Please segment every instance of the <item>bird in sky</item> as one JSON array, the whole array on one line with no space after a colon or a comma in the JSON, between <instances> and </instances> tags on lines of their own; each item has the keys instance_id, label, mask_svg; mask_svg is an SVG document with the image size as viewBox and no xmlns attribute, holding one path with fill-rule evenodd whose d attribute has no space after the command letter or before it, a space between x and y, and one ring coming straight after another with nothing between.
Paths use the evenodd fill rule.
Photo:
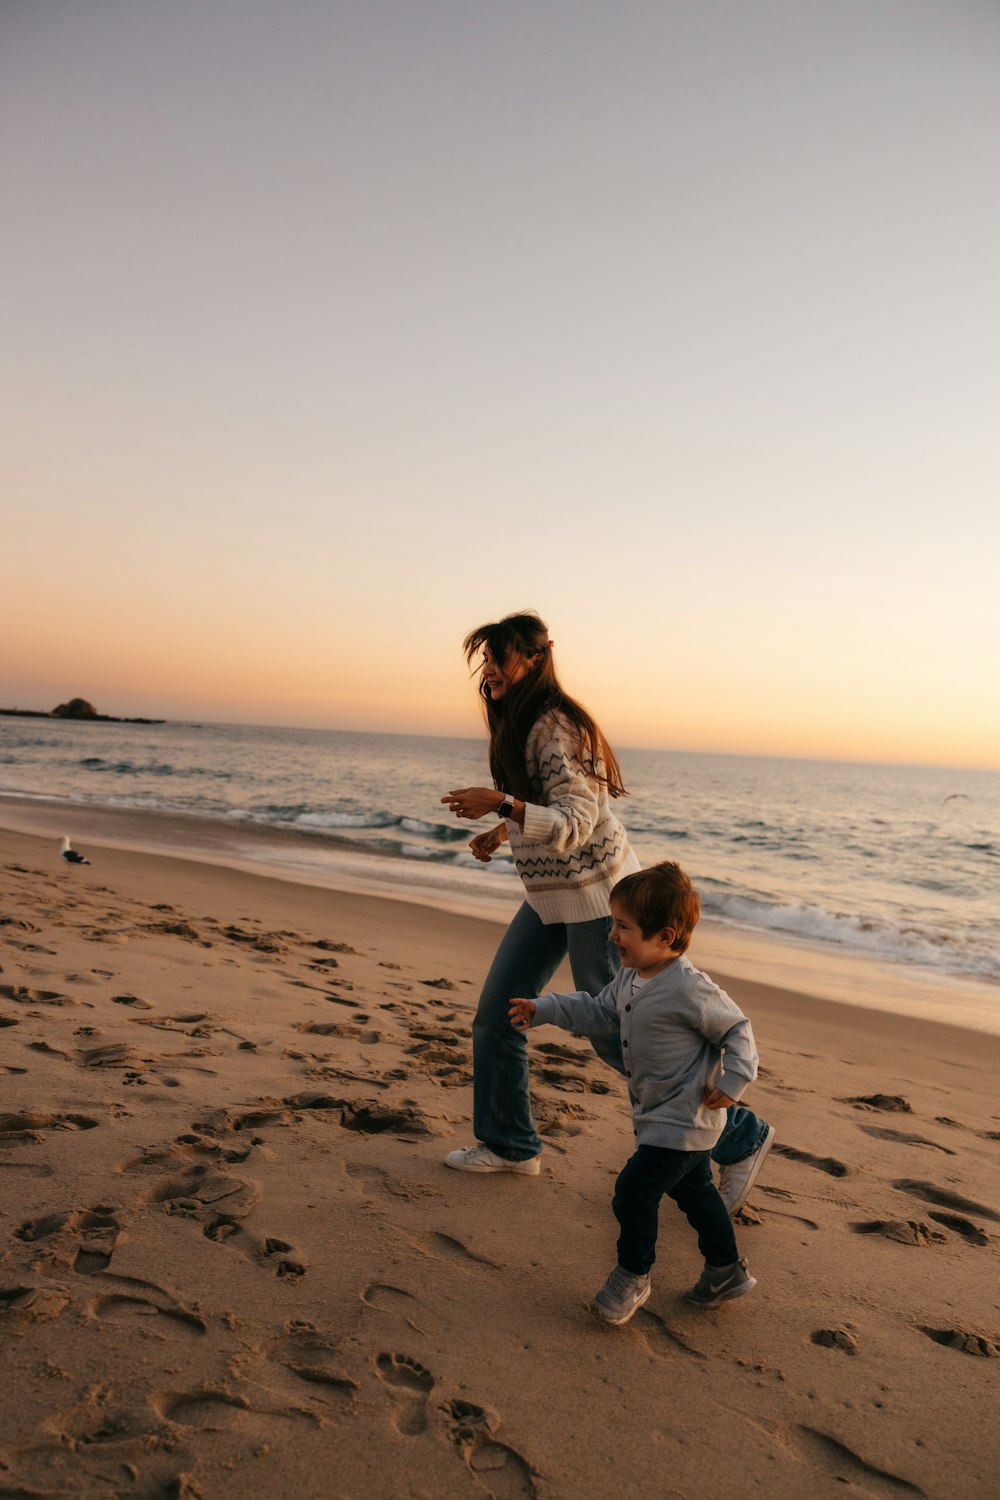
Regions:
<instances>
[{"instance_id":1,"label":"bird in sky","mask_svg":"<svg viewBox=\"0 0 1000 1500\"><path fill-rule=\"evenodd\" d=\"M81 854L71 848L68 836L63 836L61 846L61 856L64 861L70 864L90 864L89 860Z\"/></svg>"}]
</instances>

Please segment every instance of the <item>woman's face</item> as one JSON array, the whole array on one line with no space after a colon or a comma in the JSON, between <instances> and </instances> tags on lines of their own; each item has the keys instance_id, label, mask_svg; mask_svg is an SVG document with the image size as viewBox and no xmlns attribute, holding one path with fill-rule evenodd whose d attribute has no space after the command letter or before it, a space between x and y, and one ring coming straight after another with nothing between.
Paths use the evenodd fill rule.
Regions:
<instances>
[{"instance_id":1,"label":"woman's face","mask_svg":"<svg viewBox=\"0 0 1000 1500\"><path fill-rule=\"evenodd\" d=\"M503 698L509 687L522 679L530 669L530 660L513 648L509 649L505 660L502 666L497 663L488 646L483 649L483 659L481 671L482 681L487 685L491 699L495 702Z\"/></svg>"}]
</instances>

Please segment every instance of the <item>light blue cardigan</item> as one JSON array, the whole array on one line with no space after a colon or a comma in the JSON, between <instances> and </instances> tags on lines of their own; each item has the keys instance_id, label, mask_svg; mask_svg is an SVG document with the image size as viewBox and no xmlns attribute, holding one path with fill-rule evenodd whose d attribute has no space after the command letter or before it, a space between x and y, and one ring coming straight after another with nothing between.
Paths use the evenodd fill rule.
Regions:
<instances>
[{"instance_id":1,"label":"light blue cardigan","mask_svg":"<svg viewBox=\"0 0 1000 1500\"><path fill-rule=\"evenodd\" d=\"M596 997L580 991L568 994L547 993L538 998L533 1025L552 1024L591 1036L619 1032L638 1143L679 1150L702 1151L713 1149L726 1123L725 1109L709 1110L702 1101L704 1087L716 1087L737 1101L757 1075L758 1057L750 1021L725 992L681 955L632 995L633 969L623 968Z\"/></svg>"}]
</instances>

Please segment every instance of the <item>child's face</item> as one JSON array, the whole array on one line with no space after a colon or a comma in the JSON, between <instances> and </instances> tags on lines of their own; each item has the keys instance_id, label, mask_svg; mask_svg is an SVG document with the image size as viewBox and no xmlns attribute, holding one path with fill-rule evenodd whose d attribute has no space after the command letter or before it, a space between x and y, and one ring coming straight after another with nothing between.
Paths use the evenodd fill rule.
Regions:
<instances>
[{"instance_id":1,"label":"child's face","mask_svg":"<svg viewBox=\"0 0 1000 1500\"><path fill-rule=\"evenodd\" d=\"M636 969L642 977L650 977L661 970L677 956L670 947L675 937L674 929L668 928L649 937L644 936L639 925L621 903L612 898L610 902L610 910L612 918L611 938L618 948L622 966Z\"/></svg>"}]
</instances>

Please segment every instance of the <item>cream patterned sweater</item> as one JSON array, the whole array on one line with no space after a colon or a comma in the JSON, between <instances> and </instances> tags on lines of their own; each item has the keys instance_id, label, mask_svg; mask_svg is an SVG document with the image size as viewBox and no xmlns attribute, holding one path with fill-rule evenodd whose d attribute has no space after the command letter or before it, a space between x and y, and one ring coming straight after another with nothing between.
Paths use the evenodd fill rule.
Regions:
<instances>
[{"instance_id":1,"label":"cream patterned sweater","mask_svg":"<svg viewBox=\"0 0 1000 1500\"><path fill-rule=\"evenodd\" d=\"M507 820L508 837L515 864L524 885L526 900L544 924L581 922L608 915L610 891L619 879L639 869L639 862L630 847L625 830L612 811L607 789L585 764L578 731L558 710L550 710L538 719L529 734L524 755L534 800L526 802L523 832L511 818Z\"/></svg>"}]
</instances>

